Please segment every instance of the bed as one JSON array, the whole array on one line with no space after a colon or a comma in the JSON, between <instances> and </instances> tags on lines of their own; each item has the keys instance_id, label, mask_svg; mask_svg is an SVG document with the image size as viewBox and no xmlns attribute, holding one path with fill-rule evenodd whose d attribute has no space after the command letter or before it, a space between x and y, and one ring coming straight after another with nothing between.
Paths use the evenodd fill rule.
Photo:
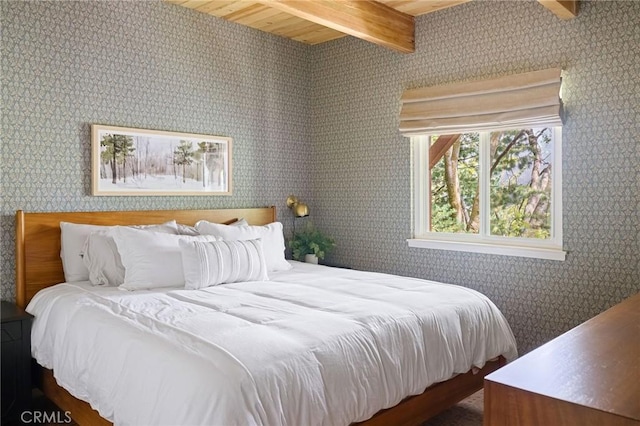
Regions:
<instances>
[{"instance_id":1,"label":"bed","mask_svg":"<svg viewBox=\"0 0 640 426\"><path fill-rule=\"evenodd\" d=\"M80 360L75 370L49 360L42 361L42 389L47 396L80 424L121 424L159 422L143 419L110 401L114 394L99 396L100 390L112 385L96 365L117 355L86 361L83 351L94 346L108 351L107 339L120 339L120 345L135 356L141 325L130 322L133 315L153 322L152 329L165 328L169 333L141 339L155 341L155 352L168 356L134 368L130 375L147 368L149 380L137 379L123 387L131 392L124 397L140 408L149 386L155 386L164 395L153 395L157 412L176 403L169 411L185 410L184 417L173 417L173 423L244 424L328 424L403 425L418 424L482 388L483 377L516 356L515 342L507 323L490 301L469 289L402 277L295 263L292 270L270 274L270 281L224 285L198 290L170 289L150 293L158 304L175 305L177 309L196 313L184 329L177 329L160 308L150 313L148 301L136 292L121 292L112 288L93 290L88 283L60 284L65 282L60 253L60 222L106 225L154 224L172 220L191 225L201 220L226 224L243 217L250 225L265 225L276 221L275 207L244 209L50 213L16 213L16 303L24 308L35 296L41 312L50 312L46 323L53 327L56 309L66 312L74 305L82 306L81 321L68 322L66 331L77 328L86 337L93 329L97 340L90 344L60 333L64 357ZM387 319L399 305L389 303L397 294L414 295L401 301L403 308L397 313L412 322L434 287L488 309L477 313L475 324L463 324L457 314L463 308L453 305L446 310L447 302L438 302L453 325L467 330L496 321L498 330L463 336L478 348L465 362L453 359L447 369L438 367L438 374L421 371L420 365L401 366L395 358L407 358L415 364L421 360L414 349L403 349L402 328L384 323L374 348L363 340L355 350L344 343L362 337L360 328L355 338L344 331L363 321ZM210 331L194 318L214 316L228 322L230 312L253 325L275 324L287 334L274 334L272 339L254 330L231 341L220 331ZM200 389L185 402L170 396L171 389L180 387L174 382L194 376L215 377L229 392L206 388L206 382L187 387ZM167 391L158 376L172 370L171 364L196 366L204 359L214 360L195 369L176 369ZM311 360L294 352L299 343L289 338L295 334L308 344L304 350L314 352ZM244 417L210 412L218 406L239 408ZM423 344L444 357L457 347ZM234 311L233 293L243 293L243 312ZM276 364L252 360L251 351L263 353ZM283 310L262 306L264 299L277 299ZM315 375L330 385L320 389L311 378ZM192 401L205 393L208 403L198 406ZM387 364L385 372L371 373L375 364ZM130 315L127 319L112 317L113 311ZM69 384L69 376L80 377L81 384ZM315 372L317 359L323 358L321 373ZM348 318L355 320L337 324L338 333L330 325ZM351 406L341 407L341 400L352 399ZM193 330L204 330L204 336L193 336ZM277 342L272 354L269 350L269 341ZM344 305L338 316L333 311L337 305ZM57 333L42 326L42 334ZM38 314L33 329L38 330ZM300 318L311 323L300 325ZM114 321L115 327L103 326Z\"/></svg>"}]
</instances>

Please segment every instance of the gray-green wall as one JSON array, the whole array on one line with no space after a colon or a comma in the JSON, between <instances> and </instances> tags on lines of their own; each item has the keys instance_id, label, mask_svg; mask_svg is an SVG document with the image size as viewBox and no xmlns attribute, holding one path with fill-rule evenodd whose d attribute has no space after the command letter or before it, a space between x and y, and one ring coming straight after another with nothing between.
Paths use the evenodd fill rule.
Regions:
<instances>
[{"instance_id":1,"label":"gray-green wall","mask_svg":"<svg viewBox=\"0 0 640 426\"><path fill-rule=\"evenodd\" d=\"M285 201L289 192L310 198L309 53L305 45L211 17L185 8L158 1L111 1L50 2L1 1L2 31L2 299L14 298L14 214L17 209L29 211L139 210L275 206L289 233L290 223ZM90 192L90 123L228 136L233 138L233 195L192 197L91 197Z\"/></svg>"},{"instance_id":2,"label":"gray-green wall","mask_svg":"<svg viewBox=\"0 0 640 426\"><path fill-rule=\"evenodd\" d=\"M14 210L38 211L249 207L275 204L289 233L291 218L283 202L289 193L296 193L310 203L314 221L339 241L331 262L467 285L488 294L506 314L524 352L640 290L638 226L639 146L638 138L640 2L582 2L578 19L561 21L536 2L475 2L417 18L415 54L403 55L350 37L316 46L306 46L163 2L1 2L2 36L1 263L2 299L14 298ZM567 72L564 94L567 115L564 130L564 237L568 260L561 262L407 248L405 239L410 237L410 143L398 134L399 98L405 88L521 72L561 65ZM234 195L230 197L90 197L89 125L93 123L222 135L234 137Z\"/></svg>"},{"instance_id":3,"label":"gray-green wall","mask_svg":"<svg viewBox=\"0 0 640 426\"><path fill-rule=\"evenodd\" d=\"M639 204L640 136L638 119L640 67L640 2L620 1L582 2L579 17L563 22L535 1L474 1L416 19L416 53L409 55L397 54L359 40L345 39L321 45L312 51L313 175L314 210L323 229L338 237L339 244L332 261L354 266L459 284L477 289L491 297L507 316L524 353L640 290ZM410 248L404 239L411 237L411 185L409 140L398 133L400 97L404 89L529 71L559 66L566 70L563 93L566 116L563 137L564 246L568 254L565 262Z\"/></svg>"}]
</instances>

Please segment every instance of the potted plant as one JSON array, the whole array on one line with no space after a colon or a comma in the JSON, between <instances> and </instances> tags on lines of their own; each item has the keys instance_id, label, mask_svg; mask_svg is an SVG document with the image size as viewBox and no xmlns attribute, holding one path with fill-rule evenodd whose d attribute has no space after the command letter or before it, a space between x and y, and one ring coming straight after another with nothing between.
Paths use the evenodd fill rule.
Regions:
<instances>
[{"instance_id":1,"label":"potted plant","mask_svg":"<svg viewBox=\"0 0 640 426\"><path fill-rule=\"evenodd\" d=\"M320 232L310 221L301 232L295 232L290 242L290 247L292 250L292 257L296 260L303 260L309 263L318 263L318 259L324 259L325 255L334 248L336 241Z\"/></svg>"}]
</instances>

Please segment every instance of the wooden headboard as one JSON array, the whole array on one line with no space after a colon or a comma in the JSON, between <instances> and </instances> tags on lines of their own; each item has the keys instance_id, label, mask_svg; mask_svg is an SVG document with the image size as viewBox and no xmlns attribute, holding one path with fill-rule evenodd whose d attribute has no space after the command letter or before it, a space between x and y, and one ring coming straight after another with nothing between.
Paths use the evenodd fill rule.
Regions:
<instances>
[{"instance_id":1,"label":"wooden headboard","mask_svg":"<svg viewBox=\"0 0 640 426\"><path fill-rule=\"evenodd\" d=\"M204 210L124 211L26 213L22 210L16 211L16 304L23 308L39 290L65 281L60 254L61 243L60 221L85 224L104 225L155 224L173 220L189 226L202 219L217 223L229 223L242 217L253 225L263 225L276 221L276 207L265 207L263 208Z\"/></svg>"}]
</instances>

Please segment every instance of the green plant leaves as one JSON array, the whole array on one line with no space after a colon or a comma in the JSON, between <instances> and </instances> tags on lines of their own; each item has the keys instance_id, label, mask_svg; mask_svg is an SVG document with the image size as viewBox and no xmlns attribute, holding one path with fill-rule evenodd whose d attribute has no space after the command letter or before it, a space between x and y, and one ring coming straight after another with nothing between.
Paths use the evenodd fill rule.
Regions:
<instances>
[{"instance_id":1,"label":"green plant leaves","mask_svg":"<svg viewBox=\"0 0 640 426\"><path fill-rule=\"evenodd\" d=\"M296 260L302 260L306 254L314 254L320 259L324 259L325 255L335 247L335 241L321 232L310 222L308 222L304 229L294 234L292 239L289 241L289 245L292 250L292 257Z\"/></svg>"}]
</instances>

